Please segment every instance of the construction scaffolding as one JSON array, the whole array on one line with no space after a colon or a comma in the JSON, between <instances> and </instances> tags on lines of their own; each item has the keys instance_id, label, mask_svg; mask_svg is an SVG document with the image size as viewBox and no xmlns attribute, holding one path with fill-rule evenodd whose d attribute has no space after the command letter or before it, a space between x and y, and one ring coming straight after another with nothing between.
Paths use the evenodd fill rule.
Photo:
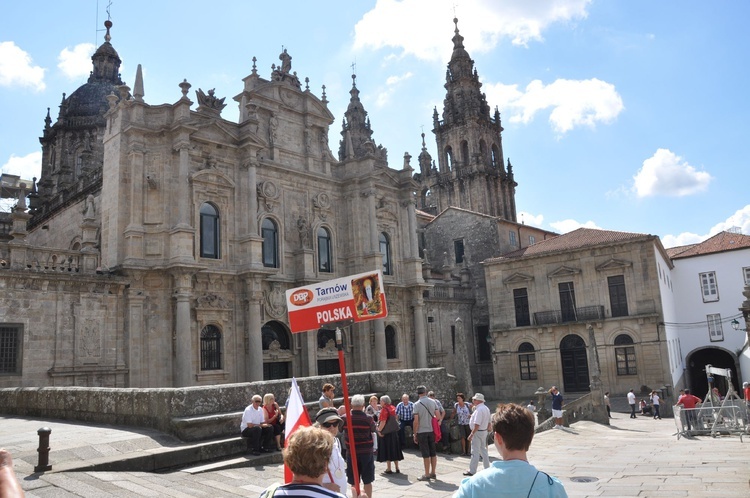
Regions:
<instances>
[{"instance_id":1,"label":"construction scaffolding","mask_svg":"<svg viewBox=\"0 0 750 498\"><path fill-rule=\"evenodd\" d=\"M750 421L748 417L748 407L745 401L741 399L735 390L732 382L730 369L717 368L707 364L705 368L708 384L708 392L700 405L693 408L674 407L675 421L677 428L677 437L708 435L715 437L719 435L739 435L741 442L743 434L750 434ZM714 374L727 378L728 391L722 400L714 390Z\"/></svg>"}]
</instances>

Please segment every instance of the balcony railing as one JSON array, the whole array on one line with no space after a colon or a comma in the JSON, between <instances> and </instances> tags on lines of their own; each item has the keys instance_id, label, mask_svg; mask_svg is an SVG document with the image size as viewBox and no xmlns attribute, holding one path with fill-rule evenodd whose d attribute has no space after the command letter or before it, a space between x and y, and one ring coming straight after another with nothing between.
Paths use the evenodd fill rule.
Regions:
<instances>
[{"instance_id":1,"label":"balcony railing","mask_svg":"<svg viewBox=\"0 0 750 498\"><path fill-rule=\"evenodd\" d=\"M588 306L565 310L556 310L537 312L534 313L534 325L543 325L558 324L570 322L582 322L594 320L604 319L604 307L600 305L595 306Z\"/></svg>"},{"instance_id":2,"label":"balcony railing","mask_svg":"<svg viewBox=\"0 0 750 498\"><path fill-rule=\"evenodd\" d=\"M470 300L474 299L473 290L470 288L441 285L435 285L425 297L429 299L445 299L449 300L453 299L460 300Z\"/></svg>"}]
</instances>

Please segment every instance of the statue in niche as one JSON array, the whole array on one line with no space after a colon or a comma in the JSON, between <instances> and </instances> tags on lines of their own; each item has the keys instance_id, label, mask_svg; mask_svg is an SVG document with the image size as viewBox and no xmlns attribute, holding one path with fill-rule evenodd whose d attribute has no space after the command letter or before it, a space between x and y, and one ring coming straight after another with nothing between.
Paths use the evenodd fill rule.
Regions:
<instances>
[{"instance_id":1,"label":"statue in niche","mask_svg":"<svg viewBox=\"0 0 750 498\"><path fill-rule=\"evenodd\" d=\"M297 221L297 226L299 234L300 242L303 249L310 249L311 247L310 237L311 233L310 226L308 221L304 216L300 216Z\"/></svg>"},{"instance_id":2,"label":"statue in niche","mask_svg":"<svg viewBox=\"0 0 750 498\"><path fill-rule=\"evenodd\" d=\"M269 140L272 146L275 143L278 137L278 127L279 123L278 119L275 114L270 116L269 123Z\"/></svg>"},{"instance_id":3,"label":"statue in niche","mask_svg":"<svg viewBox=\"0 0 750 498\"><path fill-rule=\"evenodd\" d=\"M95 215L95 205L94 196L91 194L89 194L86 199L84 209L84 219L94 219Z\"/></svg>"}]
</instances>

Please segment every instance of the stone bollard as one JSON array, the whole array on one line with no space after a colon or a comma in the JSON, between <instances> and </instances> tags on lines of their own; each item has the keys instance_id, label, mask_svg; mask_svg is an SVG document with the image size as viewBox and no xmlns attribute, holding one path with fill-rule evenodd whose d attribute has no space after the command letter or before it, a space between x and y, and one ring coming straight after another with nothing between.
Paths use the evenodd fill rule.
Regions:
<instances>
[{"instance_id":1,"label":"stone bollard","mask_svg":"<svg viewBox=\"0 0 750 498\"><path fill-rule=\"evenodd\" d=\"M37 450L39 454L38 461L38 465L34 468L34 472L42 472L51 470L52 466L49 463L49 440L51 432L51 429L47 427L42 427L37 432L39 436L39 446Z\"/></svg>"}]
</instances>

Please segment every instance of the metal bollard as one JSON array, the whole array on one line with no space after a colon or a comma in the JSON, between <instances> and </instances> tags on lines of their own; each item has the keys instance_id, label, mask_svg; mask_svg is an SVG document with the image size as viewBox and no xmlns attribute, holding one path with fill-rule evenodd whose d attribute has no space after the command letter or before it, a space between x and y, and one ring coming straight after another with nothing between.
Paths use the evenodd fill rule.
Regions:
<instances>
[{"instance_id":1,"label":"metal bollard","mask_svg":"<svg viewBox=\"0 0 750 498\"><path fill-rule=\"evenodd\" d=\"M49 463L49 440L51 432L51 429L47 427L42 427L37 432L39 436L39 446L37 450L39 454L38 461L38 465L34 468L34 472L42 472L51 470L52 466Z\"/></svg>"}]
</instances>

